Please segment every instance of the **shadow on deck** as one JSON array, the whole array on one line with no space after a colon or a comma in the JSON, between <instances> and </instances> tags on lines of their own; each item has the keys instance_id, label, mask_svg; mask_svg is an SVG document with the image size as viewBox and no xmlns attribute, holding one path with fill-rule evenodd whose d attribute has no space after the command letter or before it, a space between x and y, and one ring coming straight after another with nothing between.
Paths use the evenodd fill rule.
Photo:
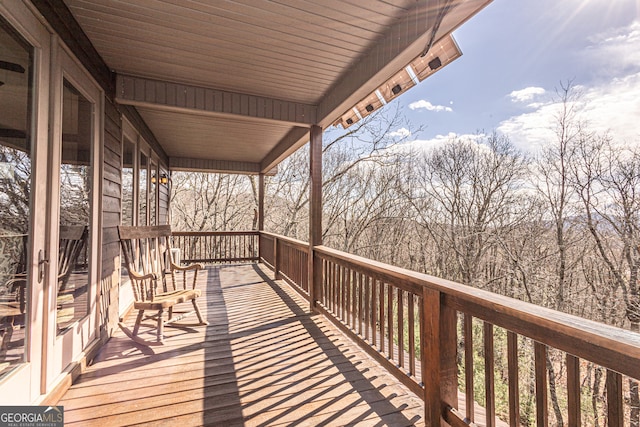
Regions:
<instances>
[{"instance_id":1,"label":"shadow on deck","mask_svg":"<svg viewBox=\"0 0 640 427\"><path fill-rule=\"evenodd\" d=\"M204 291L199 303L210 325L205 328L166 328L165 346L150 348L138 345L119 332L107 343L93 363L69 390L59 403L65 407L65 425L146 425L305 426L353 425L392 426L424 425L422 401L402 386L321 316L309 314L308 303L287 285L275 282L261 265L208 266L201 276L199 287ZM154 338L153 320L148 320L141 329L141 336L148 339Z\"/></svg>"}]
</instances>

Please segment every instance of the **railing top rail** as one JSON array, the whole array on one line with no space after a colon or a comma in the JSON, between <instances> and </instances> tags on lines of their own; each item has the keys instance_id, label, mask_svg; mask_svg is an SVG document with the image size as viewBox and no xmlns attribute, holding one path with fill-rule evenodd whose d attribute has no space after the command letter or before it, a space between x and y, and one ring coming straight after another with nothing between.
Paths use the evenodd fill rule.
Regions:
<instances>
[{"instance_id":1,"label":"railing top rail","mask_svg":"<svg viewBox=\"0 0 640 427\"><path fill-rule=\"evenodd\" d=\"M455 309L540 342L636 379L640 379L640 334L521 301L425 274L415 272L322 246L313 248L317 254L350 264L361 270L365 270L386 280L393 280L400 287L418 293L424 286L436 290L443 294L444 303Z\"/></svg>"},{"instance_id":2,"label":"railing top rail","mask_svg":"<svg viewBox=\"0 0 640 427\"><path fill-rule=\"evenodd\" d=\"M272 233L262 231L260 234L269 237L279 240L296 247L308 253L309 243L299 240L279 235Z\"/></svg>"},{"instance_id":3,"label":"railing top rail","mask_svg":"<svg viewBox=\"0 0 640 427\"><path fill-rule=\"evenodd\" d=\"M259 235L259 231L253 230L247 231L173 231L172 234L174 236L223 236L246 235Z\"/></svg>"}]
</instances>

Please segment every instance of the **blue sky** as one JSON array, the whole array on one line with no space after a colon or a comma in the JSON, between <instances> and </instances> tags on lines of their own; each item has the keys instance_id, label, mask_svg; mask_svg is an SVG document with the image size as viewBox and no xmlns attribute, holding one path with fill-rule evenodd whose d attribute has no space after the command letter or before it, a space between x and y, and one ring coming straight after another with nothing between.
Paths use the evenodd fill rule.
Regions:
<instances>
[{"instance_id":1,"label":"blue sky","mask_svg":"<svg viewBox=\"0 0 640 427\"><path fill-rule=\"evenodd\" d=\"M609 131L619 142L640 143L640 0L495 0L453 34L463 53L462 57L439 71L397 99L412 125L425 127L419 135L412 135L411 139L423 144L445 139L451 134L460 135L497 130L508 135L516 145L525 150L532 150L542 145L551 137L552 119L555 110L556 88L571 78L581 91L583 117L595 131Z\"/></svg>"}]
</instances>

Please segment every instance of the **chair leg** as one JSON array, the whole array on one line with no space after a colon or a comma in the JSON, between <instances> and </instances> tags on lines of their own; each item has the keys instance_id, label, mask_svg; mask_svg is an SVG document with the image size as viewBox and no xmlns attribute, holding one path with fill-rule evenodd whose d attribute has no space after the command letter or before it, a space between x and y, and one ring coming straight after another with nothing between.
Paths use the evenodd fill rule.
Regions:
<instances>
[{"instance_id":1,"label":"chair leg","mask_svg":"<svg viewBox=\"0 0 640 427\"><path fill-rule=\"evenodd\" d=\"M160 309L158 312L157 327L157 342L159 343L163 343L163 337L164 327L163 314L164 310Z\"/></svg>"},{"instance_id":2,"label":"chair leg","mask_svg":"<svg viewBox=\"0 0 640 427\"><path fill-rule=\"evenodd\" d=\"M141 322L143 318L144 310L139 310L137 317L136 322L134 326L133 332L133 336L136 336L138 332Z\"/></svg>"},{"instance_id":3,"label":"chair leg","mask_svg":"<svg viewBox=\"0 0 640 427\"><path fill-rule=\"evenodd\" d=\"M204 320L199 308L195 299L193 299L192 302L194 309L199 321L202 325L208 325L208 322Z\"/></svg>"},{"instance_id":4,"label":"chair leg","mask_svg":"<svg viewBox=\"0 0 640 427\"><path fill-rule=\"evenodd\" d=\"M8 326L0 336L2 340L0 347L0 351L2 352L7 351L13 334L13 321L12 324Z\"/></svg>"}]
</instances>

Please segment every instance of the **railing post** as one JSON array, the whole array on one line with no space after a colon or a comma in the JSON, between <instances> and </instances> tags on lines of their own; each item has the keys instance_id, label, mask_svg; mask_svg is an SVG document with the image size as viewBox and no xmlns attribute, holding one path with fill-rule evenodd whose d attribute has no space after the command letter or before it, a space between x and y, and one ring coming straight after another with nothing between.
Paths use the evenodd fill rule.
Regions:
<instances>
[{"instance_id":1,"label":"railing post","mask_svg":"<svg viewBox=\"0 0 640 427\"><path fill-rule=\"evenodd\" d=\"M421 319L423 323L421 330L422 331L421 344L421 359L422 381L424 388L425 420L425 425L431 427L439 427L441 423L442 408L441 403L440 364L441 360L440 353L440 292L424 287L423 290L422 313Z\"/></svg>"},{"instance_id":2,"label":"railing post","mask_svg":"<svg viewBox=\"0 0 640 427\"><path fill-rule=\"evenodd\" d=\"M314 252L314 247L322 244L322 128L315 125L310 128L310 176L309 221L309 245L308 268L308 274L310 301L310 309L315 312L317 298L316 291L319 284L317 280L319 276L315 273Z\"/></svg>"},{"instance_id":3,"label":"railing post","mask_svg":"<svg viewBox=\"0 0 640 427\"><path fill-rule=\"evenodd\" d=\"M442 304L441 293L427 287L423 287L422 321L421 354L422 380L424 387L425 417L425 425L434 427L444 424L442 417L449 407L458 409L457 390L457 315L455 310Z\"/></svg>"},{"instance_id":4,"label":"railing post","mask_svg":"<svg viewBox=\"0 0 640 427\"><path fill-rule=\"evenodd\" d=\"M313 263L313 279L309 287L310 300L311 304L311 309L315 310L317 306L317 302L322 301L323 296L322 293L323 267L323 262L321 257L316 255L315 249L311 248L309 252L309 256Z\"/></svg>"},{"instance_id":5,"label":"railing post","mask_svg":"<svg viewBox=\"0 0 640 427\"><path fill-rule=\"evenodd\" d=\"M275 280L279 280L281 277L280 273L281 263L279 252L278 247L279 249L279 243L278 245L279 239L276 237L274 237L274 241L273 243L274 247L273 251L274 255L274 274Z\"/></svg>"}]
</instances>

